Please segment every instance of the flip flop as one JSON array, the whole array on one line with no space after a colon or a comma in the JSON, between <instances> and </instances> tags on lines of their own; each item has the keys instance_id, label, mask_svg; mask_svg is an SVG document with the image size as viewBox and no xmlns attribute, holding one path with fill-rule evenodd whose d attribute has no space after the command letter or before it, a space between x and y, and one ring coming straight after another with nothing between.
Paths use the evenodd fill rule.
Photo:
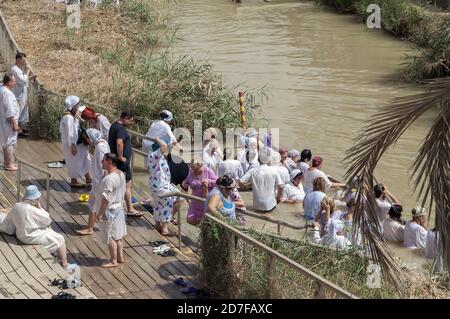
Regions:
<instances>
[{"instance_id":1,"label":"flip flop","mask_svg":"<svg viewBox=\"0 0 450 319\"><path fill-rule=\"evenodd\" d=\"M180 291L184 294L196 294L196 295L200 293L201 290L194 287L190 287L186 289L181 290L183 291Z\"/></svg>"},{"instance_id":2,"label":"flip flop","mask_svg":"<svg viewBox=\"0 0 450 319\"><path fill-rule=\"evenodd\" d=\"M76 296L68 293L66 292L60 292L56 295L52 296L52 299L76 299Z\"/></svg>"},{"instance_id":3,"label":"flip flop","mask_svg":"<svg viewBox=\"0 0 450 319\"><path fill-rule=\"evenodd\" d=\"M89 200L89 194L82 194L81 196L80 194L79 201L82 202L88 202Z\"/></svg>"},{"instance_id":4,"label":"flip flop","mask_svg":"<svg viewBox=\"0 0 450 319\"><path fill-rule=\"evenodd\" d=\"M78 183L76 184L70 184L70 187L75 188L83 188L87 185Z\"/></svg>"},{"instance_id":5,"label":"flip flop","mask_svg":"<svg viewBox=\"0 0 450 319\"><path fill-rule=\"evenodd\" d=\"M181 277L178 278L172 282L175 282L173 283L179 286L183 286L183 287L187 286L188 283L184 281L185 280Z\"/></svg>"},{"instance_id":6,"label":"flip flop","mask_svg":"<svg viewBox=\"0 0 450 319\"><path fill-rule=\"evenodd\" d=\"M170 249L170 247L165 245L162 245L162 246L154 248L153 251L153 253L160 254Z\"/></svg>"},{"instance_id":7,"label":"flip flop","mask_svg":"<svg viewBox=\"0 0 450 319\"><path fill-rule=\"evenodd\" d=\"M159 255L165 257L172 256L176 256L177 252L171 249L167 249L167 250L160 252L156 253Z\"/></svg>"},{"instance_id":8,"label":"flip flop","mask_svg":"<svg viewBox=\"0 0 450 319\"><path fill-rule=\"evenodd\" d=\"M155 241L151 241L149 242L152 246L157 247L167 244L169 243L166 241L161 240L157 240Z\"/></svg>"},{"instance_id":9,"label":"flip flop","mask_svg":"<svg viewBox=\"0 0 450 319\"><path fill-rule=\"evenodd\" d=\"M144 213L142 212L135 213L131 213L127 212L127 216L130 217L140 217L144 216Z\"/></svg>"},{"instance_id":10,"label":"flip flop","mask_svg":"<svg viewBox=\"0 0 450 319\"><path fill-rule=\"evenodd\" d=\"M47 164L48 168L62 168L65 166L60 162L54 162L50 163L48 165Z\"/></svg>"}]
</instances>

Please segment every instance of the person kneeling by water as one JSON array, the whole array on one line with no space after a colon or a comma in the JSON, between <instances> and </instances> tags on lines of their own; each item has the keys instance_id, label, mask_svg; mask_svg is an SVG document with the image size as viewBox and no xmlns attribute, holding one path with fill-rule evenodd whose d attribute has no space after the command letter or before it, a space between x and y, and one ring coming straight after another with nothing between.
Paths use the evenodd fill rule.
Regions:
<instances>
[{"instance_id":1,"label":"person kneeling by water","mask_svg":"<svg viewBox=\"0 0 450 319\"><path fill-rule=\"evenodd\" d=\"M61 264L66 271L73 272L78 266L75 264L69 264L67 260L67 252L64 237L50 228L51 220L49 213L42 208L39 200L41 194L35 185L29 185L25 189L24 201L16 203L3 222L10 221L14 226L17 239L24 244L35 245L44 245L47 250L52 254L56 253L61 260Z\"/></svg>"},{"instance_id":2,"label":"person kneeling by water","mask_svg":"<svg viewBox=\"0 0 450 319\"><path fill-rule=\"evenodd\" d=\"M236 182L232 178L227 175L223 176L218 178L216 182L216 186L209 194L206 199L205 204L205 211L216 215L220 214L236 221L236 206L232 199L231 193L236 186Z\"/></svg>"}]
</instances>

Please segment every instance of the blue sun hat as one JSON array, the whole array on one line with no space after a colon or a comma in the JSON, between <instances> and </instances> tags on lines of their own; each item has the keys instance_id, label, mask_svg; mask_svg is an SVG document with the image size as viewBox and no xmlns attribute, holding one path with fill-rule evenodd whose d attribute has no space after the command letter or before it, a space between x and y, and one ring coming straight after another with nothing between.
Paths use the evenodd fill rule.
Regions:
<instances>
[{"instance_id":1,"label":"blue sun hat","mask_svg":"<svg viewBox=\"0 0 450 319\"><path fill-rule=\"evenodd\" d=\"M30 185L25 188L25 192L24 199L27 200L36 200L40 198L42 194L39 192L38 188L34 185Z\"/></svg>"}]
</instances>

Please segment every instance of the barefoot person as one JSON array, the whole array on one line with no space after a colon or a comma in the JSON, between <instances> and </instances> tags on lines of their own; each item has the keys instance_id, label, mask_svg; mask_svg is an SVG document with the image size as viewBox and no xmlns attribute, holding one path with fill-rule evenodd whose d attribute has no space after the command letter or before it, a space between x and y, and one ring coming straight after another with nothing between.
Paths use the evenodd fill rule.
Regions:
<instances>
[{"instance_id":1,"label":"barefoot person","mask_svg":"<svg viewBox=\"0 0 450 319\"><path fill-rule=\"evenodd\" d=\"M159 196L169 192L179 191L171 182L171 178L169 166L167 160L169 154L169 150L167 144L163 140L156 136L155 141L159 147L155 150L149 153L148 157L149 179L149 189L153 199L154 205L154 215L156 229L164 236L173 236L177 234L169 232L168 226L174 214L180 209L181 201L176 197L167 197L163 198Z\"/></svg>"},{"instance_id":2,"label":"barefoot person","mask_svg":"<svg viewBox=\"0 0 450 319\"><path fill-rule=\"evenodd\" d=\"M102 134L98 129L91 128L86 131L86 137L88 145L92 145L95 147L94 152L94 156L91 162L91 166L92 186L88 203L89 211L89 216L87 228L82 230L76 230L81 235L89 235L93 233L93 228L95 224L96 217L95 216L95 194L99 187L101 180L103 179L104 173L102 162L104 157L107 153L110 153L110 149L107 141L103 139Z\"/></svg>"},{"instance_id":3,"label":"barefoot person","mask_svg":"<svg viewBox=\"0 0 450 319\"><path fill-rule=\"evenodd\" d=\"M133 113L125 111L121 113L121 115L119 119L111 125L109 133L108 142L112 153L113 153L118 157L119 161L117 168L121 170L126 176L127 185L125 195L125 199L127 212L127 216L134 217L140 217L144 214L133 208L131 200L132 188L132 174L130 165L132 154L132 149L131 138L127 130L127 127L131 126L134 120Z\"/></svg>"},{"instance_id":4,"label":"barefoot person","mask_svg":"<svg viewBox=\"0 0 450 319\"><path fill-rule=\"evenodd\" d=\"M15 96L11 90L16 84L15 76L11 73L5 73L3 80L3 85L0 89L0 142L3 150L4 158L4 170L15 171L19 168L14 163L14 153L17 142L17 135L20 131L20 128L18 124L18 119L20 114L20 110Z\"/></svg>"},{"instance_id":5,"label":"barefoot person","mask_svg":"<svg viewBox=\"0 0 450 319\"><path fill-rule=\"evenodd\" d=\"M73 272L77 266L76 264L69 264L67 260L67 252L64 237L50 228L51 220L49 213L42 208L40 201L41 194L35 185L26 186L23 201L15 204L9 213L6 218L10 219L15 229L15 234L18 240L25 244L34 245L43 245L52 254L56 253L59 258L64 269L69 272Z\"/></svg>"},{"instance_id":6,"label":"barefoot person","mask_svg":"<svg viewBox=\"0 0 450 319\"><path fill-rule=\"evenodd\" d=\"M112 153L107 153L104 157L102 164L106 174L100 183L96 193L95 210L98 213L97 218L101 231L101 236L104 243L108 245L110 256L110 261L101 266L107 268L117 267L119 263L124 263L123 248L123 239L127 234L127 230L123 205L123 201L126 188L126 184L125 175L117 168L118 160L117 156Z\"/></svg>"},{"instance_id":7,"label":"barefoot person","mask_svg":"<svg viewBox=\"0 0 450 319\"><path fill-rule=\"evenodd\" d=\"M62 142L66 166L68 174L71 179L70 186L73 187L84 187L85 185L78 183L77 179L85 176L86 183L89 184L92 182L89 172L90 162L90 157L87 146L79 139L80 129L80 122L79 118L81 113L85 107L80 105L80 99L76 96L68 96L65 101L65 112L60 122L61 144Z\"/></svg>"}]
</instances>

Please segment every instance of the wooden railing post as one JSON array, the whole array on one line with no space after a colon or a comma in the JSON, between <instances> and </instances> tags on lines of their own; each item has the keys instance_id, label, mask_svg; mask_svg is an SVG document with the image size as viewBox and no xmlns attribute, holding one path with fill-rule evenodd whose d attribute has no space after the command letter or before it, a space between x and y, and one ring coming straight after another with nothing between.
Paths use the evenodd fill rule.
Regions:
<instances>
[{"instance_id":1,"label":"wooden railing post","mask_svg":"<svg viewBox=\"0 0 450 319\"><path fill-rule=\"evenodd\" d=\"M273 255L269 253L267 253L266 266L266 279L267 277L266 286L266 293L265 298L270 299L273 297L273 291L274 287L276 270L275 269L275 259Z\"/></svg>"},{"instance_id":2,"label":"wooden railing post","mask_svg":"<svg viewBox=\"0 0 450 319\"><path fill-rule=\"evenodd\" d=\"M17 191L16 202L19 202L20 200L20 189L21 177L21 173L22 165L20 161L18 161L18 165L17 178Z\"/></svg>"}]
</instances>

